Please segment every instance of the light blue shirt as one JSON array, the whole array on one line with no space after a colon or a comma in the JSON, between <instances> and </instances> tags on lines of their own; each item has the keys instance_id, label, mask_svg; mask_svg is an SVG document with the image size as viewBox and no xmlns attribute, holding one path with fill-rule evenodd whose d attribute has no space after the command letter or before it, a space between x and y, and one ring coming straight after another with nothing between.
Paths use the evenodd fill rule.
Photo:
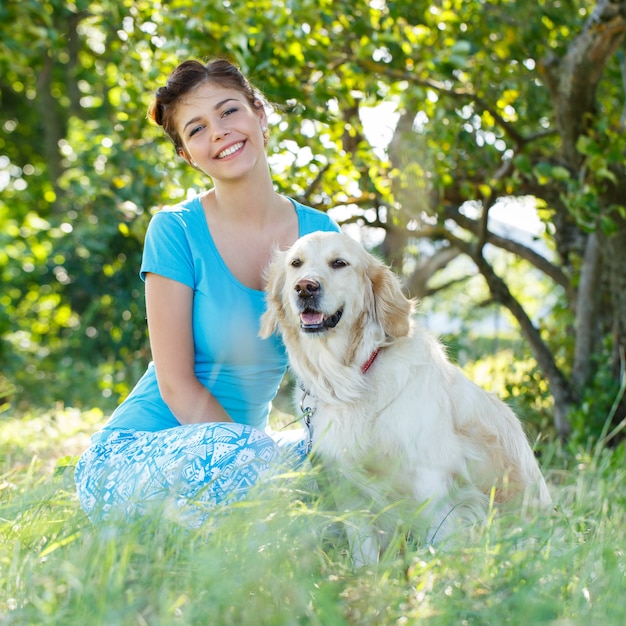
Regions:
<instances>
[{"instance_id":1,"label":"light blue shirt","mask_svg":"<svg viewBox=\"0 0 626 626\"><path fill-rule=\"evenodd\" d=\"M197 197L182 204L164 209L153 216L147 230L140 276L145 280L145 273L155 273L185 284L193 290L193 332L196 376L216 398L235 422L244 423L262 430L266 427L271 403L286 369L287 357L280 338L275 336L263 340L258 337L261 316L265 309L264 292L249 288L236 279L222 259L211 236L200 199ZM154 364L150 363L145 373L126 399L115 410L105 428L155 431L180 425L178 421L163 400L159 391ZM316 231L339 231L337 224L325 214L292 200L298 218L300 236Z\"/></svg>"}]
</instances>

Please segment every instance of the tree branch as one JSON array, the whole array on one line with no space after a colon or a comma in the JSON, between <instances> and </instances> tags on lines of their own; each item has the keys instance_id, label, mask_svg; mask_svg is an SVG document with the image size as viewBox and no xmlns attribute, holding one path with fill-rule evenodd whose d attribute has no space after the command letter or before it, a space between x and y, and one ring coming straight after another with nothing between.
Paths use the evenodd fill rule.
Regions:
<instances>
[{"instance_id":1,"label":"tree branch","mask_svg":"<svg viewBox=\"0 0 626 626\"><path fill-rule=\"evenodd\" d=\"M551 263L544 257L528 247L520 243L497 235L491 232L487 232L486 237L486 242L522 258L548 276L557 284L569 292L571 289L570 281L566 274L557 266ZM459 212L446 207L444 211L445 218L452 220L460 226L465 229L476 235L479 233L479 222L463 215Z\"/></svg>"},{"instance_id":2,"label":"tree branch","mask_svg":"<svg viewBox=\"0 0 626 626\"><path fill-rule=\"evenodd\" d=\"M307 198L313 194L319 186L326 172L330 167L330 163L326 163L322 168L320 168L315 177L308 186L303 197L307 197Z\"/></svg>"},{"instance_id":3,"label":"tree branch","mask_svg":"<svg viewBox=\"0 0 626 626\"><path fill-rule=\"evenodd\" d=\"M480 219L477 223L478 225L477 236L478 234L478 240L476 244L477 253L481 254L484 247L487 242L489 235L488 225L489 211L495 203L497 197L494 192L498 182L512 169L513 165L512 160L505 160L494 176L489 187L490 191L488 197L483 196L482 205L482 211Z\"/></svg>"},{"instance_id":4,"label":"tree branch","mask_svg":"<svg viewBox=\"0 0 626 626\"><path fill-rule=\"evenodd\" d=\"M504 132L519 147L524 145L530 140L519 132L511 123L506 121L493 107L480 96L468 88L454 88L449 84L433 79L423 79L412 73L388 67L384 64L368 59L361 59L358 63L365 71L383 74L391 77L398 81L408 81L412 84L429 88L439 93L455 99L471 101L477 105L480 109L489 113Z\"/></svg>"},{"instance_id":5,"label":"tree branch","mask_svg":"<svg viewBox=\"0 0 626 626\"><path fill-rule=\"evenodd\" d=\"M539 366L550 383L551 392L555 400L554 424L558 435L561 439L566 439L571 429L567 416L569 409L575 401L574 395L564 375L559 368L552 353L541 337L539 330L534 326L530 318L522 306L512 294L503 280L496 274L491 266L482 255L474 255L471 244L453 237L451 243L470 256L484 278L495 301L510 311L520 326L522 333L528 342Z\"/></svg>"},{"instance_id":6,"label":"tree branch","mask_svg":"<svg viewBox=\"0 0 626 626\"><path fill-rule=\"evenodd\" d=\"M421 298L430 293L434 292L427 287L428 282L436 272L445 267L461 253L459 249L452 247L446 247L438 250L431 256L419 260L415 269L411 275L406 281L406 290L414 297Z\"/></svg>"},{"instance_id":7,"label":"tree branch","mask_svg":"<svg viewBox=\"0 0 626 626\"><path fill-rule=\"evenodd\" d=\"M427 288L422 297L427 297L432 296L437 293L444 291L452 287L457 284L465 282L473 276L469 275L449 280L442 284L434 287Z\"/></svg>"}]
</instances>

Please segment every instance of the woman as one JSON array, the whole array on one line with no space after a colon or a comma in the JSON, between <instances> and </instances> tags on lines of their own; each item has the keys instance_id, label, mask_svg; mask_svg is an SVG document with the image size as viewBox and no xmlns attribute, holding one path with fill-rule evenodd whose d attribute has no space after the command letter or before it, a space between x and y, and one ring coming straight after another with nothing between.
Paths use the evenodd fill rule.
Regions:
<instances>
[{"instance_id":1,"label":"woman","mask_svg":"<svg viewBox=\"0 0 626 626\"><path fill-rule=\"evenodd\" d=\"M204 64L190 59L179 65L157 92L148 114L170 137L179 156L213 180L212 188L187 202L155 213L147 231L140 275L145 282L147 317L153 361L126 400L117 408L103 430L93 435L91 447L81 456L75 472L80 503L93 521L116 515L131 517L145 512L152 504L167 505L192 524L200 524L214 505L241 499L279 457L278 445L266 432L270 405L286 368L286 356L279 338L258 339L259 319L265 308L263 272L275 248L287 248L301 235L318 230L339 230L328 216L274 192L266 154L267 118L263 100L236 67L221 59Z\"/></svg>"}]
</instances>

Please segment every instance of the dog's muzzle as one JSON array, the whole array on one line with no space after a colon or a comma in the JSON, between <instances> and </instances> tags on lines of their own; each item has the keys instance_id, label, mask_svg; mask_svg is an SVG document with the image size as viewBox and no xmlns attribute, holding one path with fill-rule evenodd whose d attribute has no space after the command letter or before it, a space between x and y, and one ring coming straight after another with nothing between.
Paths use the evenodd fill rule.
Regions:
<instances>
[{"instance_id":1,"label":"dog's muzzle","mask_svg":"<svg viewBox=\"0 0 626 626\"><path fill-rule=\"evenodd\" d=\"M335 327L341 318L343 311L342 309L337 310L334 314L326 317L320 309L321 286L319 282L311 279L302 279L296 283L294 287L297 297L297 304L300 311L300 323L302 331L308 333L313 333L322 332Z\"/></svg>"}]
</instances>

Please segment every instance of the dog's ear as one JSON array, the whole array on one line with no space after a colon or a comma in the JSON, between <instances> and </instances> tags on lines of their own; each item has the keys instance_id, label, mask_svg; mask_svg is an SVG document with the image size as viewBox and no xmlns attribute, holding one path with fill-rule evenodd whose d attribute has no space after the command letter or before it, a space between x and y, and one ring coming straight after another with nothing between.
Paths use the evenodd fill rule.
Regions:
<instances>
[{"instance_id":1,"label":"dog's ear","mask_svg":"<svg viewBox=\"0 0 626 626\"><path fill-rule=\"evenodd\" d=\"M275 250L272 260L265 271L266 287L265 285L266 310L261 317L261 322L259 336L264 339L269 337L278 330L279 321L285 316L282 313L282 291L285 280L284 254Z\"/></svg>"},{"instance_id":2,"label":"dog's ear","mask_svg":"<svg viewBox=\"0 0 626 626\"><path fill-rule=\"evenodd\" d=\"M405 297L401 289L400 282L388 266L375 259L367 270L373 289L377 318L388 336L395 338L407 336L410 329L410 321L414 311L415 305L414 301Z\"/></svg>"}]
</instances>

